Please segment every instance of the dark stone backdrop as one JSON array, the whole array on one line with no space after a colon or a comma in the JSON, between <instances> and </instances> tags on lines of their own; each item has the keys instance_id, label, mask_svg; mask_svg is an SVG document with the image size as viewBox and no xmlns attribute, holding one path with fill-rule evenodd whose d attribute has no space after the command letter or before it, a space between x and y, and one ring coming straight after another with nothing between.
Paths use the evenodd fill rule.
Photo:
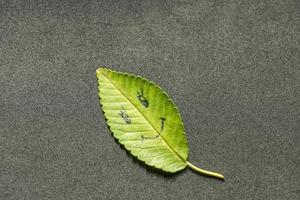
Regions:
<instances>
[{"instance_id":1,"label":"dark stone backdrop","mask_svg":"<svg viewBox=\"0 0 300 200\"><path fill-rule=\"evenodd\" d=\"M224 0L205 1L163 0L76 1L56 0L40 1L16 0L0 0L0 195L0 199L141 199L251 199L294 200L299 199L299 51L299 1L285 0L280 1ZM190 161L201 167L223 173L226 178L225 182L199 175L187 170L172 176L166 176L145 167L128 155L111 136L98 103L96 69L103 65L121 71L141 75L159 84L173 99L178 106L183 118L190 147Z\"/></svg>"}]
</instances>

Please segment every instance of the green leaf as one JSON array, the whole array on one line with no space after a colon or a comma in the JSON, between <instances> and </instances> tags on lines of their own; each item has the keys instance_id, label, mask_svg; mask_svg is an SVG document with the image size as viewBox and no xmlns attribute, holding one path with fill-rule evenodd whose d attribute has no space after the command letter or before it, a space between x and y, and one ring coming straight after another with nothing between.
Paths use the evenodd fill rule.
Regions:
<instances>
[{"instance_id":1,"label":"green leaf","mask_svg":"<svg viewBox=\"0 0 300 200\"><path fill-rule=\"evenodd\" d=\"M141 77L124 73L117 72L104 68L99 68L96 72L99 85L98 87L100 100L107 122L114 137L135 157L149 165L167 172L174 173L188 167L200 173L223 179L224 177L220 174L208 171L198 168L187 161L188 155L188 142L184 130L184 126L178 110L168 95L158 86L152 82Z\"/></svg>"}]
</instances>

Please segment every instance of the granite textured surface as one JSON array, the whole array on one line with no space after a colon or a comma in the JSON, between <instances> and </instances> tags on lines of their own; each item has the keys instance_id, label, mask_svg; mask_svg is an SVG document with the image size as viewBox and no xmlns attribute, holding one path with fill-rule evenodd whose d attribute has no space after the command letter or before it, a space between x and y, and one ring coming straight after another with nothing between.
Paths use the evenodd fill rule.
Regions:
<instances>
[{"instance_id":1,"label":"granite textured surface","mask_svg":"<svg viewBox=\"0 0 300 200\"><path fill-rule=\"evenodd\" d=\"M51 0L46 1L0 0L0 196L0 200L21 199L27 200L44 199L218 199L239 200L243 199L294 200L299 199L299 76L299 17L300 1L284 0L264 1L216 0L212 1L158 0L81 1ZM141 75L159 84L172 98L178 106L184 121L190 148L189 160L198 166L223 173L226 178L225 182L196 174L189 170L170 176L150 169L134 159L113 139L107 126L98 101L95 72L98 67L104 65L116 70Z\"/></svg>"}]
</instances>

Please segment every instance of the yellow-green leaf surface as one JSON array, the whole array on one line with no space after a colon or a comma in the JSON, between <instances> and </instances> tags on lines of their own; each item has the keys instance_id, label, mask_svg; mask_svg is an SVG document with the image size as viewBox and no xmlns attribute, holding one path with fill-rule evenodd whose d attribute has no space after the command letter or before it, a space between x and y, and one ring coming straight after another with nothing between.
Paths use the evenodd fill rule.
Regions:
<instances>
[{"instance_id":1,"label":"yellow-green leaf surface","mask_svg":"<svg viewBox=\"0 0 300 200\"><path fill-rule=\"evenodd\" d=\"M96 73L99 85L98 87L99 91L100 102L109 126L114 137L134 156L148 165L161 169L164 171L173 173L181 170L187 167L187 166L196 171L204 174L214 176L218 178L225 178L220 174L207 171L196 167L187 161L188 155L188 142L184 130L184 126L180 115L176 107L168 95L158 86L152 82L141 77L124 73L117 72L104 68L99 68Z\"/></svg>"}]
</instances>

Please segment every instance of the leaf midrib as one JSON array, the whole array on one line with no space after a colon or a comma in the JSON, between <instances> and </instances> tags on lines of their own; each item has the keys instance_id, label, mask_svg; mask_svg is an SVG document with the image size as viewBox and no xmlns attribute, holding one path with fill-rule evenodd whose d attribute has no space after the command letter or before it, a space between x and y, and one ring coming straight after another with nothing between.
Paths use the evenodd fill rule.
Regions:
<instances>
[{"instance_id":1,"label":"leaf midrib","mask_svg":"<svg viewBox=\"0 0 300 200\"><path fill-rule=\"evenodd\" d=\"M145 119L151 126L154 131L158 134L161 139L171 151L172 152L179 157L185 164L186 162L186 160L181 157L165 140L159 133L154 126L146 116L131 102L125 93L123 93L123 91L108 77L102 72L101 72L105 78L109 80L118 91L120 91L120 92L127 100Z\"/></svg>"}]
</instances>

